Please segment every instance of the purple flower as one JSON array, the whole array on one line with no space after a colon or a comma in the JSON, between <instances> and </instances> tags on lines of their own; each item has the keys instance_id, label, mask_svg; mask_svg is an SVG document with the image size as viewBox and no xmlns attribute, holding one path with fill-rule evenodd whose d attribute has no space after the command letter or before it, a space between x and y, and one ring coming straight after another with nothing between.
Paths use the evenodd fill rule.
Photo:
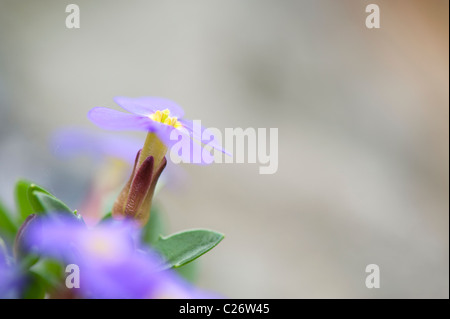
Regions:
<instances>
[{"instance_id":1,"label":"purple flower","mask_svg":"<svg viewBox=\"0 0 450 319\"><path fill-rule=\"evenodd\" d=\"M125 137L121 135L101 133L86 129L78 128L66 128L55 131L51 140L51 146L55 155L66 158L84 154L89 156L95 160L103 161L105 157L110 158L119 159L133 166L136 152L142 147L143 140L130 137Z\"/></svg>"},{"instance_id":2,"label":"purple flower","mask_svg":"<svg viewBox=\"0 0 450 319\"><path fill-rule=\"evenodd\" d=\"M198 123L183 119L184 112L176 103L167 99L155 97L130 98L122 97L116 97L115 102L130 113L125 113L102 107L97 107L90 110L88 114L89 119L102 128L114 130L142 130L148 132L144 145L137 156L131 177L117 198L112 209L112 214L115 219L131 218L137 220L141 226L145 225L149 219L151 203L155 187L159 177L166 166L167 161L165 157L168 149L176 145L178 149L178 154L184 162L205 163L212 162L212 155L207 153L206 158L201 145L206 144L226 153L218 144L215 137ZM209 141L203 140L204 135Z\"/></svg>"},{"instance_id":3,"label":"purple flower","mask_svg":"<svg viewBox=\"0 0 450 319\"><path fill-rule=\"evenodd\" d=\"M142 140L131 137L126 137L116 134L95 132L91 130L79 128L66 128L56 131L53 135L51 141L52 149L57 156L65 158L80 155L87 155L101 164L97 172L87 193L88 195L82 204L80 211L82 211L86 222L93 224L97 222L100 217L100 213L105 198L121 184L125 181L126 176L130 173L135 163L136 152L142 147ZM163 184L167 184L174 187L175 183L184 177L180 167L169 162L170 169L166 169L159 180L163 179ZM156 185L156 178L154 182Z\"/></svg>"},{"instance_id":4,"label":"purple flower","mask_svg":"<svg viewBox=\"0 0 450 319\"><path fill-rule=\"evenodd\" d=\"M84 155L88 156L101 164L106 160L113 160L118 159L127 163L132 168L134 165L136 153L142 148L143 140L129 136L125 137L121 135L109 133L102 133L87 129L74 127L60 129L54 132L51 139L51 149L56 156L63 158L69 158ZM186 177L182 168L170 162L169 161L160 179L164 179L163 184L167 184L168 179L171 182L167 186L176 188L177 182L181 183ZM108 169L100 169L101 172L105 171L109 176L122 175L117 173L117 169L125 169L122 166L114 161L111 165L106 167ZM107 184L111 184L110 177Z\"/></svg>"},{"instance_id":5,"label":"purple flower","mask_svg":"<svg viewBox=\"0 0 450 319\"><path fill-rule=\"evenodd\" d=\"M64 158L86 155L96 164L96 173L91 181L90 187L86 191L86 196L80 207L86 222L90 224L96 223L101 216L101 212L105 201L126 179L130 173L134 162L136 152L142 147L143 140L115 134L102 132L96 132L92 130L72 127L58 130L52 135L51 142L51 147L55 155Z\"/></svg>"},{"instance_id":6,"label":"purple flower","mask_svg":"<svg viewBox=\"0 0 450 319\"><path fill-rule=\"evenodd\" d=\"M43 217L40 223L29 229L26 239L31 247L39 254L54 258L68 264L74 264L78 266L80 275L79 292L82 297L91 298L160 298L164 297L181 298L191 298L212 296L199 291L188 284L171 271L161 271L164 262L154 251L143 251L135 240L138 236L135 225L126 222L104 223L90 229L81 224L67 218Z\"/></svg>"},{"instance_id":7,"label":"purple flower","mask_svg":"<svg viewBox=\"0 0 450 319\"><path fill-rule=\"evenodd\" d=\"M0 299L8 299L17 298L19 294L21 283L20 277L15 269L5 264L0 264Z\"/></svg>"},{"instance_id":8,"label":"purple flower","mask_svg":"<svg viewBox=\"0 0 450 319\"><path fill-rule=\"evenodd\" d=\"M88 116L91 121L102 128L110 130L140 130L155 134L167 148L170 148L179 142L182 152L178 154L184 162L195 163L203 163L201 153L203 148L197 143L207 144L218 150L228 154L220 145L215 136L204 128L187 119L182 119L184 112L180 106L174 102L165 98L155 97L142 97L138 98L116 97L114 100L117 104L131 113L126 113L102 107L97 107L90 110ZM159 163L160 159L155 157L155 164ZM207 136L208 140L204 140L203 136ZM148 155L144 149L145 157ZM186 153L184 150L190 150Z\"/></svg>"},{"instance_id":9,"label":"purple flower","mask_svg":"<svg viewBox=\"0 0 450 319\"><path fill-rule=\"evenodd\" d=\"M23 279L19 269L13 266L8 258L8 255L6 245L0 237L0 299L5 299L18 298L18 297L23 285Z\"/></svg>"}]
</instances>

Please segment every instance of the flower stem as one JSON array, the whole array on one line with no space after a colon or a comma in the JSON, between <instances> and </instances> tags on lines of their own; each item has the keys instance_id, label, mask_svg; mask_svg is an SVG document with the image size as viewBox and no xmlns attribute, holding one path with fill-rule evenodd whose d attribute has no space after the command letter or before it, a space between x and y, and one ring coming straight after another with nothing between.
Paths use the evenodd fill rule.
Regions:
<instances>
[{"instance_id":1,"label":"flower stem","mask_svg":"<svg viewBox=\"0 0 450 319\"><path fill-rule=\"evenodd\" d=\"M154 167L158 167L167 152L167 148L157 136L155 133L149 132L144 143L144 145L141 151L138 163L138 166L140 166L148 156L153 156L154 160Z\"/></svg>"}]
</instances>

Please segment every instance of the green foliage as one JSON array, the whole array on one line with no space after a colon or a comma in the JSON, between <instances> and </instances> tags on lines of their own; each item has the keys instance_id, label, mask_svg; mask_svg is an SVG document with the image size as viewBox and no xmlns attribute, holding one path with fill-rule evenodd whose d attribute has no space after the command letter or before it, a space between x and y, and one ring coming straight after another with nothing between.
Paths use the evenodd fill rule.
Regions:
<instances>
[{"instance_id":1,"label":"green foliage","mask_svg":"<svg viewBox=\"0 0 450 319\"><path fill-rule=\"evenodd\" d=\"M209 230L198 229L200 230L188 230L165 237L160 237L153 246L156 249L165 257L167 263L167 267L173 267L175 268L180 267L196 259L213 248L224 238L223 234Z\"/></svg>"},{"instance_id":2,"label":"green foliage","mask_svg":"<svg viewBox=\"0 0 450 319\"><path fill-rule=\"evenodd\" d=\"M25 291L23 293L22 298L25 299L43 299L45 296L46 291L45 286L45 279L40 275L34 272L30 271L28 274L27 279L27 283Z\"/></svg>"},{"instance_id":3,"label":"green foliage","mask_svg":"<svg viewBox=\"0 0 450 319\"><path fill-rule=\"evenodd\" d=\"M28 198L28 190L30 186L32 183L26 180L19 180L16 184L14 193L17 207L19 213L20 219L20 223L22 223L26 218L29 214L33 213L33 209Z\"/></svg>"},{"instance_id":4,"label":"green foliage","mask_svg":"<svg viewBox=\"0 0 450 319\"><path fill-rule=\"evenodd\" d=\"M102 223L106 221L110 221L112 218L112 214L111 212L107 212L109 213L105 214L99 222L100 223Z\"/></svg>"},{"instance_id":5,"label":"green foliage","mask_svg":"<svg viewBox=\"0 0 450 319\"><path fill-rule=\"evenodd\" d=\"M0 234L5 237L11 241L14 237L17 231L17 226L13 220L13 219L10 213L6 208L0 201Z\"/></svg>"},{"instance_id":6,"label":"green foliage","mask_svg":"<svg viewBox=\"0 0 450 319\"><path fill-rule=\"evenodd\" d=\"M81 221L82 221L82 217L76 211L72 211L67 205L57 198L44 188L29 181L23 180L19 180L16 185L15 191L16 201L21 219L21 223L32 213L40 214L57 213L65 213Z\"/></svg>"},{"instance_id":7,"label":"green foliage","mask_svg":"<svg viewBox=\"0 0 450 319\"><path fill-rule=\"evenodd\" d=\"M54 197L54 196L46 194L42 192L36 191L32 191L29 196L34 212L38 213L61 212L65 212L72 213L72 211L63 203L59 200Z\"/></svg>"},{"instance_id":8,"label":"green foliage","mask_svg":"<svg viewBox=\"0 0 450 319\"><path fill-rule=\"evenodd\" d=\"M64 284L64 269L61 263L55 260L50 259L46 258L47 259L42 259L31 268L32 271L37 274L44 278L43 284L44 284L47 291L51 291L60 286Z\"/></svg>"},{"instance_id":9,"label":"green foliage","mask_svg":"<svg viewBox=\"0 0 450 319\"><path fill-rule=\"evenodd\" d=\"M193 281L197 278L198 272L197 262L192 262L219 244L224 237L221 233L204 229L189 230L166 236L166 227L164 217L161 210L156 204L151 209L150 220L142 230L141 235L142 242L159 251L166 261L164 268L176 268L177 272L188 280ZM27 180L19 180L15 187L15 199L18 211L18 224L0 201L0 233L7 240L6 244L11 244L17 233L23 231L24 223L29 216L27 223L40 215L53 214L67 214L83 222L81 215L71 210L68 206L45 189ZM31 253L20 250L20 239L15 246L15 262L21 269L25 277L25 287L22 293L22 297L28 299L35 299L44 298L47 293L57 290L64 283L64 270L61 263L47 258L41 258ZM102 219L100 223L111 220L112 216L110 211ZM8 253L5 245L1 245L4 249L4 255ZM18 225L22 225L20 231Z\"/></svg>"}]
</instances>

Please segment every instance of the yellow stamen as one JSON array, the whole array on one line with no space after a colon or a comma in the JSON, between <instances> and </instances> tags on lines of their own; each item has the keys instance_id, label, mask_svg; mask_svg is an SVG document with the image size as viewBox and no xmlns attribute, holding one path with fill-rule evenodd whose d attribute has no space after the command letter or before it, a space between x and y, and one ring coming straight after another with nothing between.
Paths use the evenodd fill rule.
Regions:
<instances>
[{"instance_id":1,"label":"yellow stamen","mask_svg":"<svg viewBox=\"0 0 450 319\"><path fill-rule=\"evenodd\" d=\"M149 116L150 119L157 122L162 123L166 125L172 126L175 128L181 128L182 124L178 121L177 117L171 117L170 114L170 110L166 109L162 111L159 110Z\"/></svg>"},{"instance_id":2,"label":"yellow stamen","mask_svg":"<svg viewBox=\"0 0 450 319\"><path fill-rule=\"evenodd\" d=\"M150 155L154 157L154 167L158 167L167 152L167 148L161 140L157 136L155 133L149 132L141 152L140 157L138 162L139 166L141 165L146 158ZM178 129L183 127L176 117L171 117L169 109L166 109L161 111L159 110L148 116L152 120Z\"/></svg>"},{"instance_id":3,"label":"yellow stamen","mask_svg":"<svg viewBox=\"0 0 450 319\"><path fill-rule=\"evenodd\" d=\"M89 247L89 250L93 253L99 256L106 257L110 257L114 255L114 246L109 243L106 238L104 238L100 235L93 235L91 239Z\"/></svg>"}]
</instances>

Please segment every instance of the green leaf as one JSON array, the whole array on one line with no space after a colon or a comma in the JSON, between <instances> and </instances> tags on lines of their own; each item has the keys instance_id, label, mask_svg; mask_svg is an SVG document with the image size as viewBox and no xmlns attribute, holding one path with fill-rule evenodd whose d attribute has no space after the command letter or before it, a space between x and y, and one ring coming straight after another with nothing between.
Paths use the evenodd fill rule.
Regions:
<instances>
[{"instance_id":1,"label":"green leaf","mask_svg":"<svg viewBox=\"0 0 450 319\"><path fill-rule=\"evenodd\" d=\"M55 260L51 259L44 258L46 259L42 259L31 268L31 270L41 276L44 280L45 287L47 291L51 291L60 286L64 281L64 269L60 262Z\"/></svg>"},{"instance_id":2,"label":"green leaf","mask_svg":"<svg viewBox=\"0 0 450 319\"><path fill-rule=\"evenodd\" d=\"M73 211L65 204L45 189L33 183L26 180L20 180L16 183L15 194L16 200L21 219L22 224L28 216L33 213L41 214L52 213L67 213L84 223L82 216L77 211Z\"/></svg>"},{"instance_id":3,"label":"green leaf","mask_svg":"<svg viewBox=\"0 0 450 319\"><path fill-rule=\"evenodd\" d=\"M31 183L28 188L27 191L27 197L30 204L33 210L33 213L44 213L45 211L38 199L35 198L34 193L41 193L47 195L54 198L57 198L45 189L33 183Z\"/></svg>"},{"instance_id":4,"label":"green leaf","mask_svg":"<svg viewBox=\"0 0 450 319\"><path fill-rule=\"evenodd\" d=\"M23 222L29 214L33 213L33 209L29 201L28 196L28 190L30 186L33 184L29 181L25 180L20 180L16 183L15 190L15 196L16 204L18 209L21 222Z\"/></svg>"},{"instance_id":5,"label":"green leaf","mask_svg":"<svg viewBox=\"0 0 450 319\"><path fill-rule=\"evenodd\" d=\"M24 298L22 299L43 299L45 296L45 279L37 273L33 272L30 271L27 277L27 286L22 297Z\"/></svg>"},{"instance_id":6,"label":"green leaf","mask_svg":"<svg viewBox=\"0 0 450 319\"><path fill-rule=\"evenodd\" d=\"M156 249L165 257L167 265L165 266L175 268L180 267L194 260L207 252L216 246L224 237L224 235L210 230L203 230L190 230L178 233L165 237L160 237L153 246Z\"/></svg>"},{"instance_id":7,"label":"green leaf","mask_svg":"<svg viewBox=\"0 0 450 319\"><path fill-rule=\"evenodd\" d=\"M40 258L41 257L35 254L25 254L27 255L22 255L17 257L18 260L20 257L20 265L21 269L25 270L30 268L38 262Z\"/></svg>"},{"instance_id":8,"label":"green leaf","mask_svg":"<svg viewBox=\"0 0 450 319\"><path fill-rule=\"evenodd\" d=\"M141 237L142 241L148 244L152 245L158 241L158 239L166 233L166 229L162 212L156 205L152 205L149 222L144 226L144 227L141 233Z\"/></svg>"},{"instance_id":9,"label":"green leaf","mask_svg":"<svg viewBox=\"0 0 450 319\"><path fill-rule=\"evenodd\" d=\"M13 239L17 231L17 227L15 223L13 221L10 214L1 202L0 203L0 234L2 234L10 239L10 240Z\"/></svg>"},{"instance_id":10,"label":"green leaf","mask_svg":"<svg viewBox=\"0 0 450 319\"><path fill-rule=\"evenodd\" d=\"M63 211L72 212L66 205L45 189L27 180L19 180L16 184L15 193L16 201L22 223L31 213L46 213L52 211L56 211L60 212Z\"/></svg>"},{"instance_id":11,"label":"green leaf","mask_svg":"<svg viewBox=\"0 0 450 319\"><path fill-rule=\"evenodd\" d=\"M103 216L101 220L98 222L99 224L103 223L107 221L110 221L112 218L112 212L108 212L107 214Z\"/></svg>"},{"instance_id":12,"label":"green leaf","mask_svg":"<svg viewBox=\"0 0 450 319\"><path fill-rule=\"evenodd\" d=\"M28 202L31 207L31 213L45 214L48 213L67 213L72 216L84 223L84 222L81 216L77 211L73 211L64 203L49 192L43 188L37 185L32 183L28 183L28 187L26 190ZM25 184L23 184L21 189L25 189Z\"/></svg>"},{"instance_id":13,"label":"green leaf","mask_svg":"<svg viewBox=\"0 0 450 319\"><path fill-rule=\"evenodd\" d=\"M26 219L30 213L35 213L64 212L69 212L77 217L78 214L74 213L70 208L45 189L27 180L19 180L16 184L16 189L15 191L17 204L22 221Z\"/></svg>"},{"instance_id":14,"label":"green leaf","mask_svg":"<svg viewBox=\"0 0 450 319\"><path fill-rule=\"evenodd\" d=\"M61 212L67 212L73 214L72 210L66 206L63 202L51 195L35 190L30 192L29 196L31 205L32 205L34 212L38 213Z\"/></svg>"}]
</instances>

